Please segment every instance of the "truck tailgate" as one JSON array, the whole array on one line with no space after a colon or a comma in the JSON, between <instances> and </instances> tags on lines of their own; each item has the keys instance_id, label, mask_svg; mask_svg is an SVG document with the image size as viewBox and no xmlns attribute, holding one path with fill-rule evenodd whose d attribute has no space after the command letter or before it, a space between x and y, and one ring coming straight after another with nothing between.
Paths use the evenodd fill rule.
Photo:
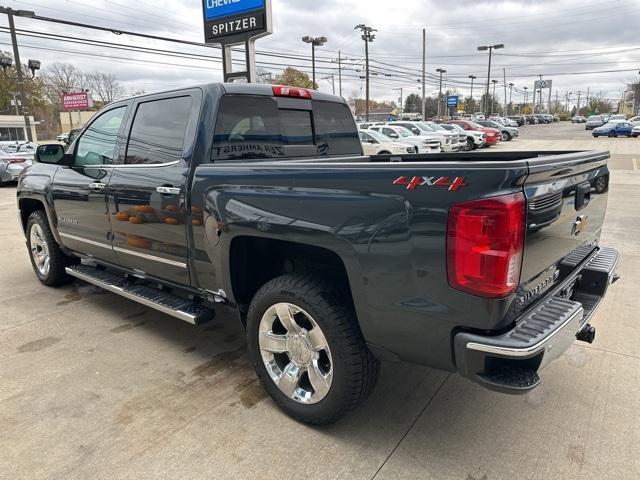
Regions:
<instances>
[{"instance_id":1,"label":"truck tailgate","mask_svg":"<svg viewBox=\"0 0 640 480\"><path fill-rule=\"evenodd\" d=\"M594 186L597 178L604 178L608 185L609 171L607 165L609 154L605 152L586 152L563 155L543 156L528 161L530 173L525 182L524 190L527 201L527 228L520 283L515 304L517 313L530 305L550 288L564 279L597 248L607 206L607 188L599 194Z\"/></svg>"}]
</instances>

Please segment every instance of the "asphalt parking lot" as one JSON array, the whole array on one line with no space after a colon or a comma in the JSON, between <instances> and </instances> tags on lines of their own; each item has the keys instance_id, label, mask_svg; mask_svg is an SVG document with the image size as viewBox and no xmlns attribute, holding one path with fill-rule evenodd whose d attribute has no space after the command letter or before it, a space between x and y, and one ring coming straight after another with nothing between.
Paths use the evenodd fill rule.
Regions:
<instances>
[{"instance_id":1,"label":"asphalt parking lot","mask_svg":"<svg viewBox=\"0 0 640 480\"><path fill-rule=\"evenodd\" d=\"M599 332L594 345L577 344L544 371L542 386L522 398L492 393L455 375L403 363L385 363L375 392L363 406L336 425L316 429L295 422L280 412L259 386L248 359L239 325L217 323L197 328L81 282L57 290L41 286L33 275L17 218L14 186L0 188L0 379L0 479L175 478L188 479L287 479L291 478L404 479L636 479L640 477L640 355L637 325L640 298L635 291L640 273L640 139L593 139L582 125L554 124L523 127L521 138L495 147L495 151L601 149L612 151L609 207L602 242L621 251L621 280L612 288L594 320Z\"/></svg>"}]
</instances>

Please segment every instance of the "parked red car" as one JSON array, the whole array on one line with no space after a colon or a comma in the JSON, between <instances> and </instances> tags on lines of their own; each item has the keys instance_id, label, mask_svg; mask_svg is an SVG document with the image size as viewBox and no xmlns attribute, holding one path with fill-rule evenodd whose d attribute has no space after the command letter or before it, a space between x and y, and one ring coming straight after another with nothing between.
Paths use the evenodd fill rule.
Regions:
<instances>
[{"instance_id":1,"label":"parked red car","mask_svg":"<svg viewBox=\"0 0 640 480\"><path fill-rule=\"evenodd\" d=\"M465 130L472 130L481 131L486 134L486 146L491 146L496 144L501 141L501 133L498 129L487 127L482 126L474 122L467 120L453 120L446 123L456 124L460 126Z\"/></svg>"}]
</instances>

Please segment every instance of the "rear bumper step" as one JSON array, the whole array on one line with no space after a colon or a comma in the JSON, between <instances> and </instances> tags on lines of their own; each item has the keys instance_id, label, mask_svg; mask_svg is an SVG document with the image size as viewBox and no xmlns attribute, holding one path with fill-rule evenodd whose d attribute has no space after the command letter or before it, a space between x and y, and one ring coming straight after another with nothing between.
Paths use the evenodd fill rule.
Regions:
<instances>
[{"instance_id":1,"label":"rear bumper step","mask_svg":"<svg viewBox=\"0 0 640 480\"><path fill-rule=\"evenodd\" d=\"M66 268L66 272L72 276L139 303L192 324L199 325L211 319L213 315L213 311L199 303L135 281L130 280L122 276L87 265L75 265Z\"/></svg>"},{"instance_id":2,"label":"rear bumper step","mask_svg":"<svg viewBox=\"0 0 640 480\"><path fill-rule=\"evenodd\" d=\"M455 334L454 341L456 364L460 374L492 390L516 394L526 393L540 384L539 370L566 351L576 339L592 342L595 337L595 328L588 323L603 299L609 285L617 280L618 252L609 248L602 248L581 269L565 281L567 285L579 278L577 289L570 300L559 296L565 287L564 283L549 293L548 297L517 320L513 329L501 335L489 336L466 332Z\"/></svg>"}]
</instances>

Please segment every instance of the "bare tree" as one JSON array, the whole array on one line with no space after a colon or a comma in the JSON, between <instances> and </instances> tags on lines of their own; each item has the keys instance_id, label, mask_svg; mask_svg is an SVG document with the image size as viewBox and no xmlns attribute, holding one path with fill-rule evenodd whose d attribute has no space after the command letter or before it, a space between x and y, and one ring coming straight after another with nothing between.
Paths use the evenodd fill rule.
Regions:
<instances>
[{"instance_id":1,"label":"bare tree","mask_svg":"<svg viewBox=\"0 0 640 480\"><path fill-rule=\"evenodd\" d=\"M61 107L61 95L66 92L74 92L86 89L88 86L87 78L78 68L71 64L67 63L53 63L47 67L43 74L46 95L53 106L59 111Z\"/></svg>"},{"instance_id":2,"label":"bare tree","mask_svg":"<svg viewBox=\"0 0 640 480\"><path fill-rule=\"evenodd\" d=\"M124 88L120 85L115 76L116 75L98 72L94 72L86 75L87 82L93 96L99 100L104 104L110 103L124 96L125 92Z\"/></svg>"}]
</instances>

